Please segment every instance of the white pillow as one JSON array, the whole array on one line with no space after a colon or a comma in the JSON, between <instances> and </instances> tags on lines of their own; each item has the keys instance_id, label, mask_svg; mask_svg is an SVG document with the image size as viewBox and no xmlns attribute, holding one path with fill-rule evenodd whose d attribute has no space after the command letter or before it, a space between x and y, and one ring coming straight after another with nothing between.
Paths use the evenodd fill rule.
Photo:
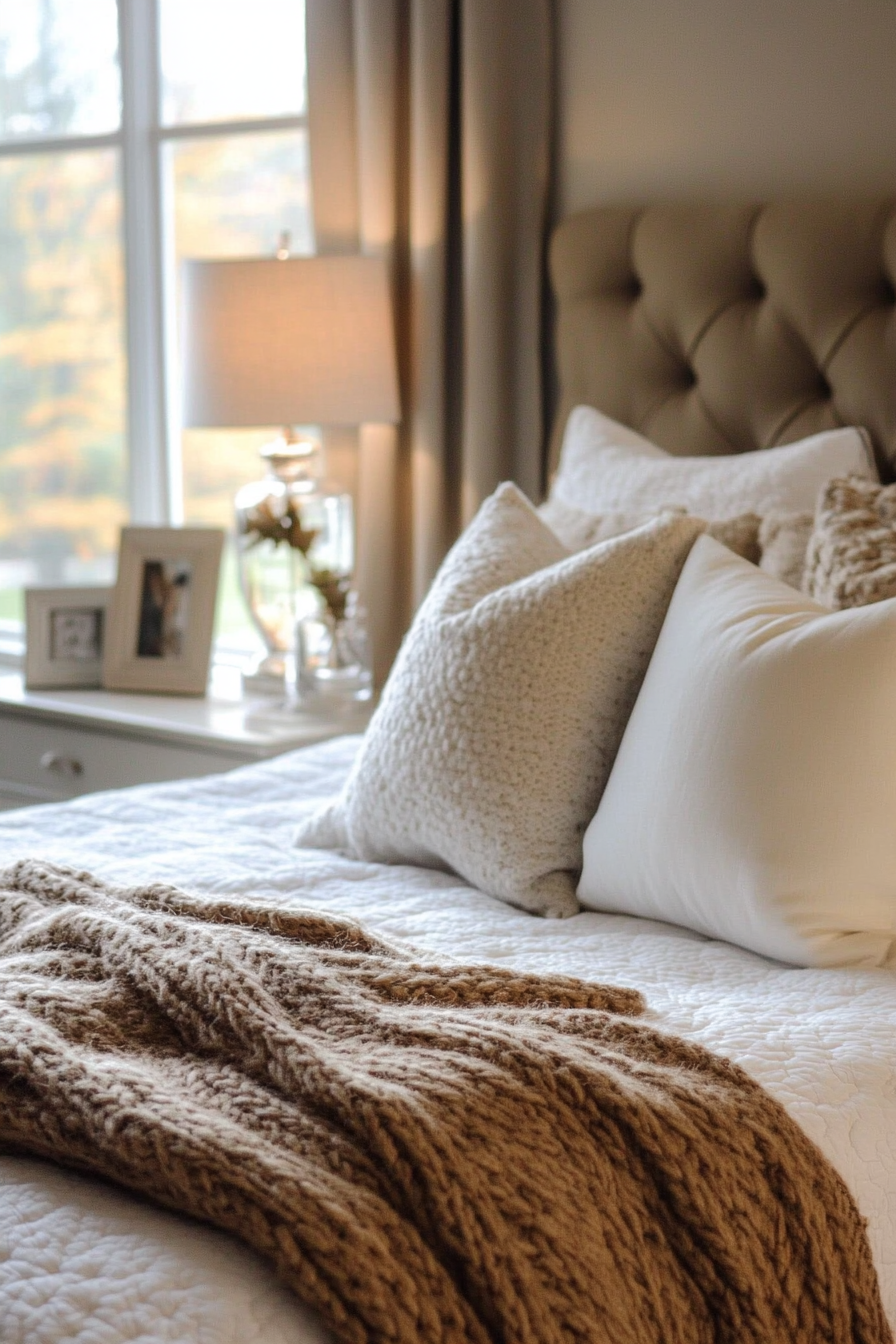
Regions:
<instances>
[{"instance_id":1,"label":"white pillow","mask_svg":"<svg viewBox=\"0 0 896 1344\"><path fill-rule=\"evenodd\" d=\"M600 805L586 833L579 898L586 907L666 920L800 966L879 964L886 959L896 934L896 599L833 614L750 565L705 535L692 547Z\"/></svg>"},{"instance_id":2,"label":"white pillow","mask_svg":"<svg viewBox=\"0 0 896 1344\"><path fill-rule=\"evenodd\" d=\"M751 511L762 516L772 511L814 511L820 489L832 477L853 474L875 481L879 479L865 430L848 428L827 431L783 447L718 457L678 457L667 454L636 433L590 407L578 406L570 414L564 434L559 467L551 487L550 500L593 514L645 512L675 505L710 520L725 519Z\"/></svg>"},{"instance_id":3,"label":"white pillow","mask_svg":"<svg viewBox=\"0 0 896 1344\"><path fill-rule=\"evenodd\" d=\"M538 914L560 917L577 913L575 887L581 865L582 836L602 792L681 568L704 523L672 515L571 557L516 488L505 484L486 503L447 557L404 642L342 796L299 828L296 841L303 846L343 849L363 860L450 868L488 893Z\"/></svg>"}]
</instances>

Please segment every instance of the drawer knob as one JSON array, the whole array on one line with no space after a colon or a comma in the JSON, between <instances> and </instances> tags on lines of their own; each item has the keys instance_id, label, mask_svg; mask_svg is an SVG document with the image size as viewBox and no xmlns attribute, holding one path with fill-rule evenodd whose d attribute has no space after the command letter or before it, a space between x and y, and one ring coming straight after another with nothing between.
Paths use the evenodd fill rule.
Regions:
<instances>
[{"instance_id":1,"label":"drawer knob","mask_svg":"<svg viewBox=\"0 0 896 1344\"><path fill-rule=\"evenodd\" d=\"M68 778L77 778L83 774L83 764L75 758L51 751L47 751L41 756L39 764L41 768L51 773Z\"/></svg>"}]
</instances>

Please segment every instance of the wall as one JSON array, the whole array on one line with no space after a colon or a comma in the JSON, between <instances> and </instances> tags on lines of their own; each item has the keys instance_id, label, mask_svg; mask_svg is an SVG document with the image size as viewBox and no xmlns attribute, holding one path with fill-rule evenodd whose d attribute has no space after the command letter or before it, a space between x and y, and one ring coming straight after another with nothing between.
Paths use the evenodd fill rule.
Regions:
<instances>
[{"instance_id":1,"label":"wall","mask_svg":"<svg viewBox=\"0 0 896 1344\"><path fill-rule=\"evenodd\" d=\"M896 0L560 0L558 216L593 203L685 196L740 197L843 189L896 193Z\"/></svg>"}]
</instances>

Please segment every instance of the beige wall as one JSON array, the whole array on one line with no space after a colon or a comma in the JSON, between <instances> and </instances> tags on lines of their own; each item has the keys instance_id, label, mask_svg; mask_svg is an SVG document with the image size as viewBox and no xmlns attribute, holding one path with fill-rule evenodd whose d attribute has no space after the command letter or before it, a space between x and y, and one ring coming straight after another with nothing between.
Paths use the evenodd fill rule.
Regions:
<instances>
[{"instance_id":1,"label":"beige wall","mask_svg":"<svg viewBox=\"0 0 896 1344\"><path fill-rule=\"evenodd\" d=\"M751 196L845 188L896 192L896 0L561 0L558 214L594 203L676 196Z\"/></svg>"}]
</instances>

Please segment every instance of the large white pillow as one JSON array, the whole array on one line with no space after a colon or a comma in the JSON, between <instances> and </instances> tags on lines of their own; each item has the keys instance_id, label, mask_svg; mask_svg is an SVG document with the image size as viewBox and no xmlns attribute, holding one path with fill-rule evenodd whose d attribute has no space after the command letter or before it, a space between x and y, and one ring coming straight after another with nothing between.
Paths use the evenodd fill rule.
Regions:
<instances>
[{"instance_id":1,"label":"large white pillow","mask_svg":"<svg viewBox=\"0 0 896 1344\"><path fill-rule=\"evenodd\" d=\"M674 922L778 959L806 966L882 963L896 936L896 601L831 613L703 536L694 545L682 574L603 797L585 836L583 874L577 891L583 906Z\"/></svg>"},{"instance_id":2,"label":"large white pillow","mask_svg":"<svg viewBox=\"0 0 896 1344\"><path fill-rule=\"evenodd\" d=\"M865 430L849 428L827 431L783 447L718 457L678 457L667 454L641 436L590 407L580 405L571 412L564 433L559 466L551 487L548 510L552 501L593 514L648 512L675 505L712 521L749 513L814 511L820 489L834 476L858 475L876 482L879 478Z\"/></svg>"},{"instance_id":3,"label":"large white pillow","mask_svg":"<svg viewBox=\"0 0 896 1344\"><path fill-rule=\"evenodd\" d=\"M445 561L404 642L345 789L336 803L304 823L295 839L303 846L343 849L362 860L450 868L490 894L548 917L574 915L583 833L601 795L676 582L691 545L706 524L673 514L571 557L517 489L505 484L485 504Z\"/></svg>"}]
</instances>

